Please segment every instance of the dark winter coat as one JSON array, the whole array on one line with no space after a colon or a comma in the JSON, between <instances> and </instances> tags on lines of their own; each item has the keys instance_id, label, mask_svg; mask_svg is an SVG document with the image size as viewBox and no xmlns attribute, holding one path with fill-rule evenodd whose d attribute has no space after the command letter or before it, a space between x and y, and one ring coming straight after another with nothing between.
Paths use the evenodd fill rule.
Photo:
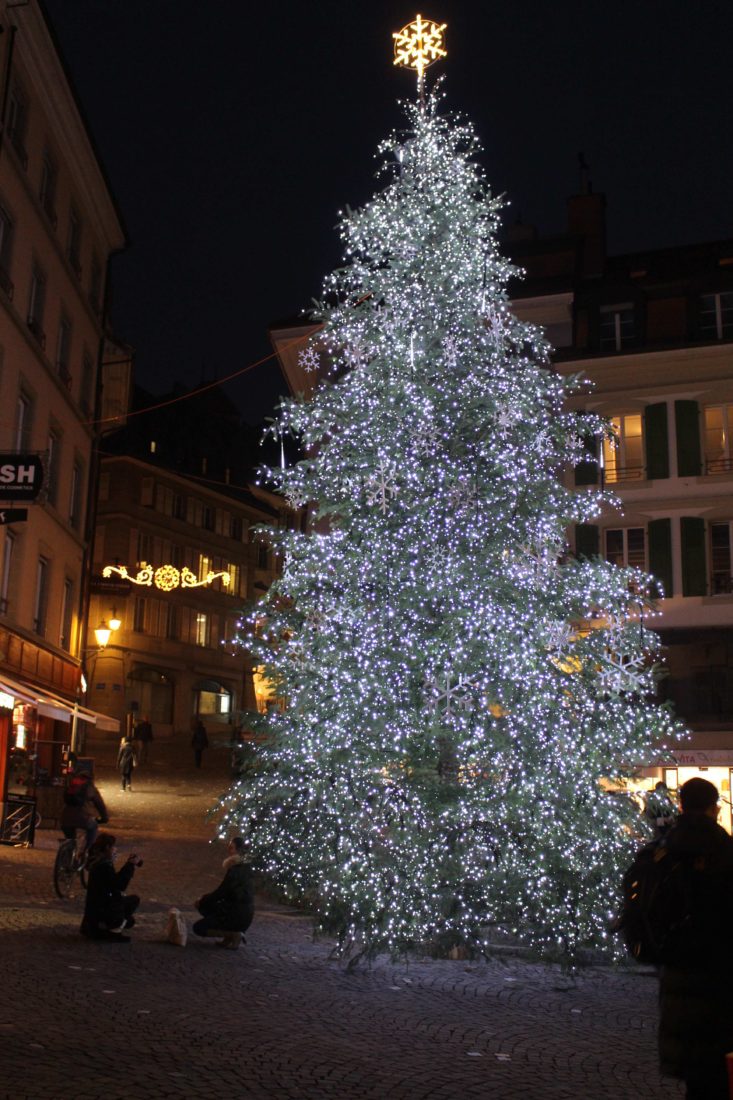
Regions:
<instances>
[{"instance_id":1,"label":"dark winter coat","mask_svg":"<svg viewBox=\"0 0 733 1100\"><path fill-rule=\"evenodd\" d=\"M152 726L150 722L145 720L141 720L134 726L134 738L144 743L149 743L154 739Z\"/></svg>"},{"instance_id":2,"label":"dark winter coat","mask_svg":"<svg viewBox=\"0 0 733 1100\"><path fill-rule=\"evenodd\" d=\"M251 869L246 863L237 863L227 869L224 879L217 889L201 898L198 904L198 909L202 916L216 921L216 927L228 931L246 931L252 921L254 912L254 892Z\"/></svg>"},{"instance_id":3,"label":"dark winter coat","mask_svg":"<svg viewBox=\"0 0 733 1100\"><path fill-rule=\"evenodd\" d=\"M109 819L105 804L100 793L90 779L83 793L73 805L65 801L60 820L60 826L62 830L70 829L84 829L90 818L98 816L104 824Z\"/></svg>"},{"instance_id":4,"label":"dark winter coat","mask_svg":"<svg viewBox=\"0 0 733 1100\"><path fill-rule=\"evenodd\" d=\"M137 759L132 742L123 742L119 750L117 762L117 767L121 774L126 775L130 775L134 766L137 764Z\"/></svg>"},{"instance_id":5,"label":"dark winter coat","mask_svg":"<svg viewBox=\"0 0 733 1100\"><path fill-rule=\"evenodd\" d=\"M711 818L701 814L682 814L668 834L666 842L671 852L698 856L695 866L696 891L692 899L693 932L687 958L679 964L663 967L660 978L660 1021L659 1038L660 1064L663 1075L685 1078L695 1068L723 1058L726 1052L733 1050L733 997L729 988L733 974L733 838Z\"/></svg>"},{"instance_id":6,"label":"dark winter coat","mask_svg":"<svg viewBox=\"0 0 733 1100\"><path fill-rule=\"evenodd\" d=\"M122 895L131 881L135 869L132 863L126 862L120 870L116 871L111 860L103 858L96 861L90 865L83 922L83 927L90 932L94 932L101 926L108 928L115 928L121 925L125 918L125 913Z\"/></svg>"}]
</instances>

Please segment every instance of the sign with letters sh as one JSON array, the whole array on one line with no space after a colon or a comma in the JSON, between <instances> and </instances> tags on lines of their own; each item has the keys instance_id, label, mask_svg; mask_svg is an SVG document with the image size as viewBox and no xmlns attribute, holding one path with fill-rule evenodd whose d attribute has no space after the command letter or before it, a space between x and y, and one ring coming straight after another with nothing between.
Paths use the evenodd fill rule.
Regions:
<instances>
[{"instance_id":1,"label":"sign with letters sh","mask_svg":"<svg viewBox=\"0 0 733 1100\"><path fill-rule=\"evenodd\" d=\"M0 500L25 501L34 501L40 493L43 486L44 476L43 463L39 454L7 454L0 454Z\"/></svg>"}]
</instances>

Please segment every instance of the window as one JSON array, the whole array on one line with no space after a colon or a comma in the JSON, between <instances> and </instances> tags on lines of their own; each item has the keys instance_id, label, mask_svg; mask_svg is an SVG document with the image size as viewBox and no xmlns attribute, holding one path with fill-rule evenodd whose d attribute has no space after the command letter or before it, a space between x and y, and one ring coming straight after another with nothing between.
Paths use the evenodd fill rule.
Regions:
<instances>
[{"instance_id":1,"label":"window","mask_svg":"<svg viewBox=\"0 0 733 1100\"><path fill-rule=\"evenodd\" d=\"M207 614L203 612L195 612L195 644L199 646L207 646L209 639L209 619Z\"/></svg>"},{"instance_id":2,"label":"window","mask_svg":"<svg viewBox=\"0 0 733 1100\"><path fill-rule=\"evenodd\" d=\"M39 266L34 263L32 268L27 321L28 327L38 341L41 347L45 347L45 334L43 330L43 318L45 307L46 279L45 274Z\"/></svg>"},{"instance_id":3,"label":"window","mask_svg":"<svg viewBox=\"0 0 733 1100\"><path fill-rule=\"evenodd\" d=\"M15 449L22 452L30 449L33 413L33 403L31 398L24 392L19 395L16 411Z\"/></svg>"},{"instance_id":4,"label":"window","mask_svg":"<svg viewBox=\"0 0 733 1100\"><path fill-rule=\"evenodd\" d=\"M148 533L140 531L138 534L137 553L137 559L138 563L146 562L150 563L152 559L153 547L153 543L152 536Z\"/></svg>"},{"instance_id":5,"label":"window","mask_svg":"<svg viewBox=\"0 0 733 1100\"><path fill-rule=\"evenodd\" d=\"M212 717L228 716L231 712L232 706L232 699L231 692L218 682L214 681L201 681L194 686L194 714Z\"/></svg>"},{"instance_id":6,"label":"window","mask_svg":"<svg viewBox=\"0 0 733 1100\"><path fill-rule=\"evenodd\" d=\"M7 211L0 205L0 286L7 295L12 299L14 287L9 275L14 231L13 221Z\"/></svg>"},{"instance_id":7,"label":"window","mask_svg":"<svg viewBox=\"0 0 733 1100\"><path fill-rule=\"evenodd\" d=\"M257 565L259 569L266 570L268 567L268 547L262 543L257 546Z\"/></svg>"},{"instance_id":8,"label":"window","mask_svg":"<svg viewBox=\"0 0 733 1100\"><path fill-rule=\"evenodd\" d=\"M704 439L705 469L707 474L725 472L733 469L730 441L730 431L733 426L733 405L717 405L704 408Z\"/></svg>"},{"instance_id":9,"label":"window","mask_svg":"<svg viewBox=\"0 0 733 1100\"><path fill-rule=\"evenodd\" d=\"M74 528L78 530L81 526L82 512L81 504L82 496L83 471L80 463L75 461L72 468L69 502L69 521Z\"/></svg>"},{"instance_id":10,"label":"window","mask_svg":"<svg viewBox=\"0 0 733 1100\"><path fill-rule=\"evenodd\" d=\"M24 168L27 168L28 158L25 146L25 139L27 127L27 101L21 88L17 84L12 87L8 103L7 114L7 132L13 146Z\"/></svg>"},{"instance_id":11,"label":"window","mask_svg":"<svg viewBox=\"0 0 733 1100\"><path fill-rule=\"evenodd\" d=\"M89 301L95 313L101 313L102 287L102 271L100 262L96 252L91 257L89 288Z\"/></svg>"},{"instance_id":12,"label":"window","mask_svg":"<svg viewBox=\"0 0 733 1100\"><path fill-rule=\"evenodd\" d=\"M167 612L167 616L165 636L170 640L177 640L180 636L180 623L179 610L178 606L172 603L166 604Z\"/></svg>"},{"instance_id":13,"label":"window","mask_svg":"<svg viewBox=\"0 0 733 1100\"><path fill-rule=\"evenodd\" d=\"M9 606L9 597L11 573L14 557L14 551L16 543L16 536L10 531L6 529L5 539L3 549L2 576L0 579L0 614L7 614Z\"/></svg>"},{"instance_id":14,"label":"window","mask_svg":"<svg viewBox=\"0 0 733 1100\"><path fill-rule=\"evenodd\" d=\"M81 244L81 222L78 213L72 205L69 214L69 218L67 242L67 258L78 277L81 272L80 254Z\"/></svg>"},{"instance_id":15,"label":"window","mask_svg":"<svg viewBox=\"0 0 733 1100\"><path fill-rule=\"evenodd\" d=\"M42 637L45 633L47 606L49 567L49 562L47 558L40 556L37 563L36 580L36 587L33 618L33 630Z\"/></svg>"},{"instance_id":16,"label":"window","mask_svg":"<svg viewBox=\"0 0 733 1100\"><path fill-rule=\"evenodd\" d=\"M58 431L54 430L49 432L47 444L48 460L47 458L48 465L46 479L47 499L49 503L55 505L57 501L58 489L58 481L60 458L60 450L61 440Z\"/></svg>"},{"instance_id":17,"label":"window","mask_svg":"<svg viewBox=\"0 0 733 1100\"><path fill-rule=\"evenodd\" d=\"M198 554L198 560L197 579L200 581L204 581L209 573L212 569L212 560L208 555Z\"/></svg>"},{"instance_id":18,"label":"window","mask_svg":"<svg viewBox=\"0 0 733 1100\"><path fill-rule=\"evenodd\" d=\"M241 542L243 535L243 525L241 517L230 516L229 534L231 538Z\"/></svg>"},{"instance_id":19,"label":"window","mask_svg":"<svg viewBox=\"0 0 733 1100\"><path fill-rule=\"evenodd\" d=\"M45 151L42 161L39 191L39 198L45 213L54 227L57 223L57 217L55 207L55 203L58 174L55 163L49 153Z\"/></svg>"},{"instance_id":20,"label":"window","mask_svg":"<svg viewBox=\"0 0 733 1100\"><path fill-rule=\"evenodd\" d=\"M185 497L178 494L174 494L172 508L172 517L178 520L186 521L187 515L187 502Z\"/></svg>"},{"instance_id":21,"label":"window","mask_svg":"<svg viewBox=\"0 0 733 1100\"><path fill-rule=\"evenodd\" d=\"M202 526L205 530L214 531L215 527L215 509L205 504L202 509Z\"/></svg>"},{"instance_id":22,"label":"window","mask_svg":"<svg viewBox=\"0 0 733 1100\"><path fill-rule=\"evenodd\" d=\"M731 592L733 588L731 581L732 574L731 565L731 522L710 523L711 573L711 593L714 595Z\"/></svg>"},{"instance_id":23,"label":"window","mask_svg":"<svg viewBox=\"0 0 733 1100\"><path fill-rule=\"evenodd\" d=\"M613 483L643 478L642 417L639 413L616 416L610 419L614 434L614 439L603 439L603 455L606 483Z\"/></svg>"},{"instance_id":24,"label":"window","mask_svg":"<svg viewBox=\"0 0 733 1100\"><path fill-rule=\"evenodd\" d=\"M599 331L599 341L600 349L604 351L619 351L633 343L635 335L634 311L632 304L626 304L601 307Z\"/></svg>"},{"instance_id":25,"label":"window","mask_svg":"<svg viewBox=\"0 0 733 1100\"><path fill-rule=\"evenodd\" d=\"M227 570L230 579L227 588L228 593L234 596L239 596L242 594L240 589L241 583L241 570L239 565L235 563L229 562L227 566Z\"/></svg>"},{"instance_id":26,"label":"window","mask_svg":"<svg viewBox=\"0 0 733 1100\"><path fill-rule=\"evenodd\" d=\"M94 371L92 359L88 351L84 351L82 365L82 371L80 391L80 407L82 411L87 417L91 417L93 411L92 402L92 395L93 377Z\"/></svg>"},{"instance_id":27,"label":"window","mask_svg":"<svg viewBox=\"0 0 733 1100\"><path fill-rule=\"evenodd\" d=\"M700 335L702 339L712 340L733 339L733 291L703 295L700 300Z\"/></svg>"},{"instance_id":28,"label":"window","mask_svg":"<svg viewBox=\"0 0 733 1100\"><path fill-rule=\"evenodd\" d=\"M144 597L136 597L134 605L133 626L133 631L140 633L145 633L146 601Z\"/></svg>"},{"instance_id":29,"label":"window","mask_svg":"<svg viewBox=\"0 0 733 1100\"><path fill-rule=\"evenodd\" d=\"M645 528L624 528L622 529L608 529L605 533L605 556L608 561L617 566L627 566L642 569L646 568Z\"/></svg>"},{"instance_id":30,"label":"window","mask_svg":"<svg viewBox=\"0 0 733 1100\"><path fill-rule=\"evenodd\" d=\"M61 648L70 651L71 647L71 635L73 612L73 582L67 577L64 582L62 597L59 644Z\"/></svg>"},{"instance_id":31,"label":"window","mask_svg":"<svg viewBox=\"0 0 733 1100\"><path fill-rule=\"evenodd\" d=\"M56 366L59 376L66 387L70 388L71 378L69 370L71 339L71 324L67 316L62 315L59 324L56 354Z\"/></svg>"}]
</instances>

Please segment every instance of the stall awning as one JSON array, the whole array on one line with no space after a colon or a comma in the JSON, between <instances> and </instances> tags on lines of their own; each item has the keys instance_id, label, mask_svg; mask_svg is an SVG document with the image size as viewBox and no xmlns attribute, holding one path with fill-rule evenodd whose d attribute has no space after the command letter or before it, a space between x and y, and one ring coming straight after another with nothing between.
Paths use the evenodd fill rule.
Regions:
<instances>
[{"instance_id":1,"label":"stall awning","mask_svg":"<svg viewBox=\"0 0 733 1100\"><path fill-rule=\"evenodd\" d=\"M40 715L71 724L76 713L78 720L95 725L100 731L119 732L120 724L118 720L77 704L73 704L53 694L31 685L2 676L0 680L0 691L4 691L24 703L34 706Z\"/></svg>"}]
</instances>

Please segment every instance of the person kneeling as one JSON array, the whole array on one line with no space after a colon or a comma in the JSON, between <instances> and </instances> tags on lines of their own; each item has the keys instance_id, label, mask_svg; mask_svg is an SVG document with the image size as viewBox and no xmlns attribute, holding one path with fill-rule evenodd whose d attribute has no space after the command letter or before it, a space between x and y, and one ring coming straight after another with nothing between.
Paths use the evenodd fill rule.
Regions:
<instances>
[{"instance_id":1,"label":"person kneeling","mask_svg":"<svg viewBox=\"0 0 733 1100\"><path fill-rule=\"evenodd\" d=\"M196 903L196 907L203 917L193 925L193 932L200 936L223 936L219 945L236 951L252 921L254 912L254 893L251 871L245 851L245 843L243 837L235 837L228 844L229 855L223 862L225 877L216 890L200 898Z\"/></svg>"},{"instance_id":2,"label":"person kneeling","mask_svg":"<svg viewBox=\"0 0 733 1100\"><path fill-rule=\"evenodd\" d=\"M138 907L140 900L138 896L123 894L134 874L135 869L143 864L135 854L130 855L121 869L117 872L113 866L117 851L115 837L107 833L101 833L90 849L88 859L88 884L84 915L80 930L82 935L95 939L120 942L130 942L130 938L122 933L135 924L133 914Z\"/></svg>"}]
</instances>

